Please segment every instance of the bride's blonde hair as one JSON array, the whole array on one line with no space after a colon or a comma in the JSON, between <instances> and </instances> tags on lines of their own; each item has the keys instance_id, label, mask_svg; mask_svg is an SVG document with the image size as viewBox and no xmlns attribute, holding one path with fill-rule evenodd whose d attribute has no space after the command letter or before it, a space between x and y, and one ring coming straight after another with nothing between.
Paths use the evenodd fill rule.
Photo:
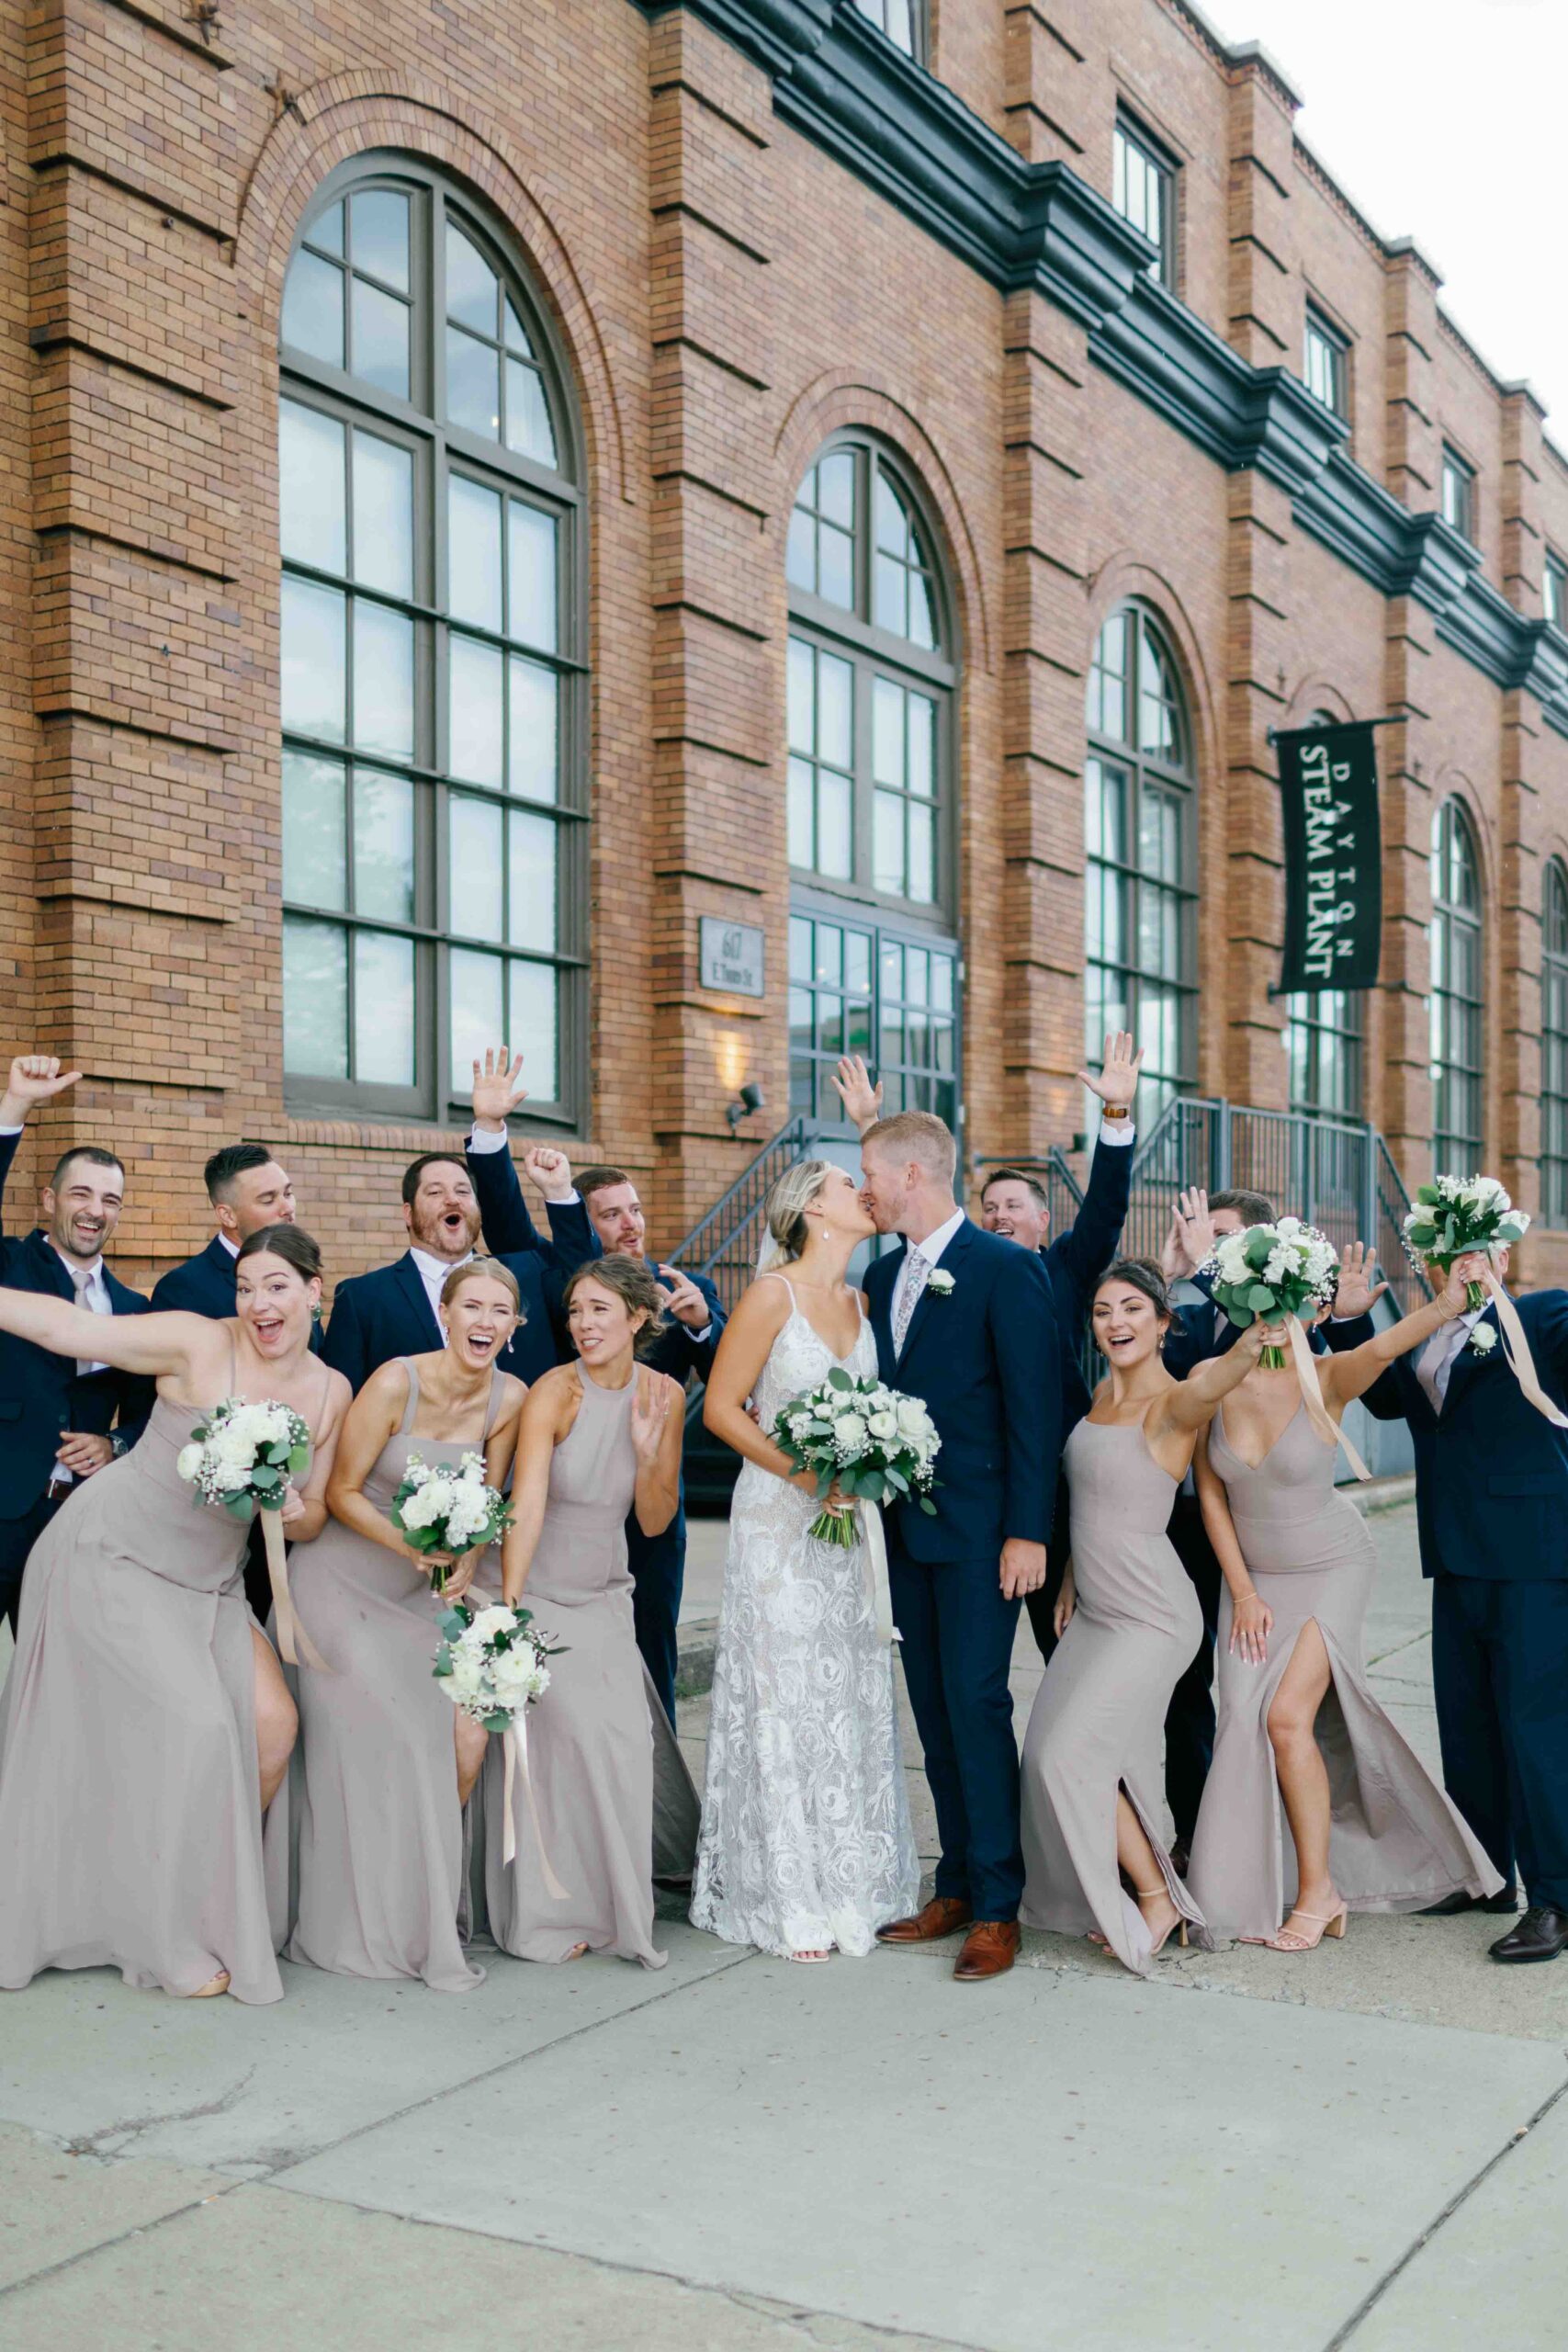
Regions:
<instances>
[{"instance_id":1,"label":"bride's blonde hair","mask_svg":"<svg viewBox=\"0 0 1568 2352\"><path fill-rule=\"evenodd\" d=\"M792 1262L801 1257L808 1239L807 1212L833 1168L833 1163L820 1159L806 1159L795 1163L775 1183L767 1197L764 1208L765 1229L756 1268L759 1275L780 1264Z\"/></svg>"}]
</instances>

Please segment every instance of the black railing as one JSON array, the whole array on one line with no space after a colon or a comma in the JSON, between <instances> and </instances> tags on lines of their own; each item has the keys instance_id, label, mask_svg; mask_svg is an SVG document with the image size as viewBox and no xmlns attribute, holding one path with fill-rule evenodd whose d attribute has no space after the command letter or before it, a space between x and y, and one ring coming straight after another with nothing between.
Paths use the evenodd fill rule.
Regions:
<instances>
[{"instance_id":1,"label":"black railing","mask_svg":"<svg viewBox=\"0 0 1568 2352\"><path fill-rule=\"evenodd\" d=\"M735 1306L753 1274L761 1236L761 1217L767 1196L782 1173L805 1156L818 1130L803 1114L795 1116L773 1136L679 1244L671 1258L688 1272L700 1272L713 1280L728 1311Z\"/></svg>"}]
</instances>

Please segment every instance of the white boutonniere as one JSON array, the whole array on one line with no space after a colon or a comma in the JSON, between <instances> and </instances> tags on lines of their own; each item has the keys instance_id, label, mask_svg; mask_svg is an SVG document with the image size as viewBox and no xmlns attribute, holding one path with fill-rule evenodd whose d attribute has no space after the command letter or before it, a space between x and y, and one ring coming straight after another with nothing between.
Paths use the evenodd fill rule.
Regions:
<instances>
[{"instance_id":1,"label":"white boutonniere","mask_svg":"<svg viewBox=\"0 0 1568 2352\"><path fill-rule=\"evenodd\" d=\"M933 1296L942 1297L951 1295L955 1287L954 1276L949 1272L938 1266L929 1276L926 1287Z\"/></svg>"},{"instance_id":2,"label":"white boutonniere","mask_svg":"<svg viewBox=\"0 0 1568 2352\"><path fill-rule=\"evenodd\" d=\"M1498 1335L1495 1329L1489 1326L1479 1323L1472 1330L1468 1343L1469 1351L1483 1358L1488 1356L1496 1346Z\"/></svg>"}]
</instances>

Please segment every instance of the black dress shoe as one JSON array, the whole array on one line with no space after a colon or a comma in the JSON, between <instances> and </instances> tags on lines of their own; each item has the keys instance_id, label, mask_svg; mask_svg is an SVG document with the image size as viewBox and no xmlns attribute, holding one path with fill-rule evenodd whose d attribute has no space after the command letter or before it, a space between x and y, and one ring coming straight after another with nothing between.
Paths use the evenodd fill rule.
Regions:
<instances>
[{"instance_id":1,"label":"black dress shoe","mask_svg":"<svg viewBox=\"0 0 1568 2352\"><path fill-rule=\"evenodd\" d=\"M1459 1890L1436 1904L1426 1907L1416 1916L1423 1917L1448 1917L1476 1911L1499 1915L1515 1915L1518 1908L1517 1889L1506 1888L1490 1896L1475 1897Z\"/></svg>"},{"instance_id":2,"label":"black dress shoe","mask_svg":"<svg viewBox=\"0 0 1568 2352\"><path fill-rule=\"evenodd\" d=\"M1568 1949L1568 1912L1553 1905L1533 1905L1528 1907L1517 1927L1489 1947L1493 1958L1505 1963L1553 1960Z\"/></svg>"}]
</instances>

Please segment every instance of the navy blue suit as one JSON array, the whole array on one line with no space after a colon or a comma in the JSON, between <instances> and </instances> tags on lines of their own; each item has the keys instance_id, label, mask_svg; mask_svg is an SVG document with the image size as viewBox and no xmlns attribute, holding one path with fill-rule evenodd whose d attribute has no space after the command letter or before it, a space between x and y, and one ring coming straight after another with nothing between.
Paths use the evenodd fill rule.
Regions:
<instances>
[{"instance_id":1,"label":"navy blue suit","mask_svg":"<svg viewBox=\"0 0 1568 2352\"><path fill-rule=\"evenodd\" d=\"M660 1697L673 1724L678 1659L678 1623L683 1584L686 1534L682 1475L676 1515L661 1534L650 1537L643 1532L633 1510L626 1523L637 1643ZM468 1155L468 1165L480 1207L486 1245L500 1251L513 1248L527 1214L510 1149ZM696 1273L689 1276L707 1302L711 1323L700 1338L673 1317L643 1360L685 1386L690 1374L704 1382L728 1315L709 1278ZM645 1261L657 1278L657 1261Z\"/></svg>"},{"instance_id":2,"label":"navy blue suit","mask_svg":"<svg viewBox=\"0 0 1568 2352\"><path fill-rule=\"evenodd\" d=\"M1061 1351L1049 1279L1042 1260L964 1220L938 1262L953 1287L940 1296L928 1287L916 1306L900 1355L894 1356L890 1312L904 1250L877 1259L867 1270L865 1286L883 1380L924 1400L942 1435L933 1518L903 1502L886 1511L891 1591L906 1676L936 1811L941 1850L935 1893L967 1902L979 1920L1015 1920L1023 1883L1017 1754L1008 1678L1020 1604L1001 1596L998 1569L1004 1539L1050 1542L1063 1434Z\"/></svg>"},{"instance_id":3,"label":"navy blue suit","mask_svg":"<svg viewBox=\"0 0 1568 2352\"><path fill-rule=\"evenodd\" d=\"M431 1351L443 1346L442 1334L411 1250L389 1266L347 1279L337 1286L322 1352L325 1363L344 1374L356 1394L373 1372L395 1357ZM494 1251L518 1281L525 1320L498 1361L501 1368L531 1385L566 1356L558 1335L561 1290L568 1273L593 1252L593 1235L582 1204L572 1202L550 1212L552 1241L547 1243L527 1220L531 1241L515 1250Z\"/></svg>"},{"instance_id":4,"label":"navy blue suit","mask_svg":"<svg viewBox=\"0 0 1568 2352\"><path fill-rule=\"evenodd\" d=\"M0 1602L14 1628L27 1555L61 1504L48 1500L48 1491L62 1431L107 1435L118 1420L118 1433L134 1444L152 1407L153 1390L145 1378L113 1369L78 1377L73 1362L14 1336L0 1333ZM21 1238L0 1234L0 1281L8 1287L74 1302L73 1287L62 1260L39 1228ZM103 1272L115 1315L149 1312L149 1300L118 1282L106 1263ZM0 1136L0 1202L20 1137Z\"/></svg>"},{"instance_id":5,"label":"navy blue suit","mask_svg":"<svg viewBox=\"0 0 1568 2352\"><path fill-rule=\"evenodd\" d=\"M1439 1416L1416 1375L1419 1351L1395 1361L1365 1398L1375 1418L1408 1421L1415 1447L1418 1529L1424 1575L1433 1579L1433 1677L1446 1789L1509 1887L1517 1870L1528 1903L1568 1909L1568 1437L1528 1403L1497 1342L1484 1357L1466 1342L1454 1361ZM1541 1386L1562 1409L1568 1409L1568 1292L1550 1289L1517 1300ZM1497 1328L1495 1309L1488 1306L1478 1327Z\"/></svg>"}]
</instances>

